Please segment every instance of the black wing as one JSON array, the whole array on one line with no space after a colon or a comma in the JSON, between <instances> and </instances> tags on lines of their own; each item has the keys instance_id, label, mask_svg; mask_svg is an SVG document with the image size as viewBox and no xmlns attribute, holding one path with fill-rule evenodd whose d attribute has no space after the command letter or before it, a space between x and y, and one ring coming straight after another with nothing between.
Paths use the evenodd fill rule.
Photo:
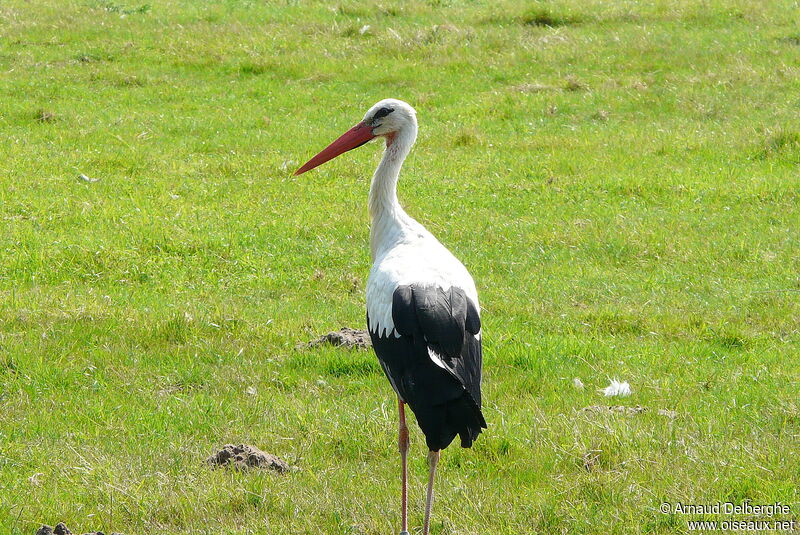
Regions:
<instances>
[{"instance_id":1,"label":"black wing","mask_svg":"<svg viewBox=\"0 0 800 535\"><path fill-rule=\"evenodd\" d=\"M431 450L443 449L459 434L462 447L469 447L487 423L480 410L481 397L482 349L480 339L476 336L480 331L480 319L477 309L462 289L454 287L444 290L438 286L413 284L398 287L393 294L392 313L395 330L384 337L371 333L374 348L387 376L400 397L407 402L416 415Z\"/></svg>"}]
</instances>

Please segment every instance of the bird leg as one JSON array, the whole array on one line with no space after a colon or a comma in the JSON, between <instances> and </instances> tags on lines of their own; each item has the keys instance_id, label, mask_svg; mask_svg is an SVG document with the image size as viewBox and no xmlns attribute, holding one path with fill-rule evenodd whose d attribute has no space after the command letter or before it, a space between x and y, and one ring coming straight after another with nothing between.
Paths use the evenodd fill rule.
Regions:
<instances>
[{"instance_id":1,"label":"bird leg","mask_svg":"<svg viewBox=\"0 0 800 535\"><path fill-rule=\"evenodd\" d=\"M409 448L409 431L406 424L405 411L405 402L398 398L399 418L399 438L398 442L401 459L402 480L401 503L402 529L400 535L408 535L407 514L407 455Z\"/></svg>"},{"instance_id":2,"label":"bird leg","mask_svg":"<svg viewBox=\"0 0 800 535\"><path fill-rule=\"evenodd\" d=\"M430 451L428 455L429 467L429 479L428 483L423 531L423 535L429 535L430 519L433 501L433 494L434 480L436 469L440 456L440 451Z\"/></svg>"}]
</instances>

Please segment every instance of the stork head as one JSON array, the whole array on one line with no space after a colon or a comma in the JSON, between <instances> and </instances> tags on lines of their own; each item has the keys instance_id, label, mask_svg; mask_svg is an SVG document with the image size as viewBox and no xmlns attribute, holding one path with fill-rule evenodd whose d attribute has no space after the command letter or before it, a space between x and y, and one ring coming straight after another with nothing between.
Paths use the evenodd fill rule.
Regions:
<instances>
[{"instance_id":1,"label":"stork head","mask_svg":"<svg viewBox=\"0 0 800 535\"><path fill-rule=\"evenodd\" d=\"M416 112L410 105L405 102L395 99L384 99L372 106L366 113L363 120L342 135L298 169L294 174L299 175L316 167L336 157L343 153L358 147L377 137L381 136L386 139L387 146L392 144L397 136L404 133L412 133L416 136L417 127Z\"/></svg>"},{"instance_id":2,"label":"stork head","mask_svg":"<svg viewBox=\"0 0 800 535\"><path fill-rule=\"evenodd\" d=\"M385 136L389 142L397 133L411 129L416 130L417 125L416 114L415 110L410 105L403 101L395 99L384 99L375 104L367 111L362 122L371 125L374 136Z\"/></svg>"}]
</instances>

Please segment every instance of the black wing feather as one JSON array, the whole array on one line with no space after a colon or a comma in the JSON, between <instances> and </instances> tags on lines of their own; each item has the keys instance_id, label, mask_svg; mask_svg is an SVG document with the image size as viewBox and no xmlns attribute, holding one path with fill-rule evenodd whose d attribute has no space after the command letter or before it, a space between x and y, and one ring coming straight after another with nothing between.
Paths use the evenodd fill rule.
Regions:
<instances>
[{"instance_id":1,"label":"black wing feather","mask_svg":"<svg viewBox=\"0 0 800 535\"><path fill-rule=\"evenodd\" d=\"M384 337L371 332L374 348L384 370L398 394L413 410L424 433L430 449L437 450L446 447L458 433L461 437L461 445L468 448L486 425L480 409L481 397L482 349L480 339L475 336L480 330L480 319L477 308L460 288L454 287L444 290L438 286L413 284L398 287L393 294L392 316L398 338L393 332ZM429 354L432 350L445 368L437 364Z\"/></svg>"},{"instance_id":2,"label":"black wing feather","mask_svg":"<svg viewBox=\"0 0 800 535\"><path fill-rule=\"evenodd\" d=\"M416 308L414 302L413 294L411 286L400 286L393 292L392 314L395 330L400 334L406 336L413 336L416 328L417 322Z\"/></svg>"},{"instance_id":3,"label":"black wing feather","mask_svg":"<svg viewBox=\"0 0 800 535\"><path fill-rule=\"evenodd\" d=\"M479 334L481 327L481 322L479 313L476 307L471 300L467 299L467 306L466 321L465 326L467 331L472 334Z\"/></svg>"}]
</instances>

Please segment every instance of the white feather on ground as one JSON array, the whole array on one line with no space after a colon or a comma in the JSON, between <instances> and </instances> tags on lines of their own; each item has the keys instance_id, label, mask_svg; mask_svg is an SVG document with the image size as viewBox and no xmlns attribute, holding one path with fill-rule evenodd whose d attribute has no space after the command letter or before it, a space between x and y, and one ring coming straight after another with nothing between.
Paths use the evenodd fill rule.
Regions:
<instances>
[{"instance_id":1,"label":"white feather on ground","mask_svg":"<svg viewBox=\"0 0 800 535\"><path fill-rule=\"evenodd\" d=\"M620 396L629 396L632 392L630 386L628 382L621 382L616 379L611 379L608 387L599 390L607 397Z\"/></svg>"},{"instance_id":2,"label":"white feather on ground","mask_svg":"<svg viewBox=\"0 0 800 535\"><path fill-rule=\"evenodd\" d=\"M576 389L581 390L584 388L584 384L581 380L580 378L576 377L573 380L573 385Z\"/></svg>"}]
</instances>

